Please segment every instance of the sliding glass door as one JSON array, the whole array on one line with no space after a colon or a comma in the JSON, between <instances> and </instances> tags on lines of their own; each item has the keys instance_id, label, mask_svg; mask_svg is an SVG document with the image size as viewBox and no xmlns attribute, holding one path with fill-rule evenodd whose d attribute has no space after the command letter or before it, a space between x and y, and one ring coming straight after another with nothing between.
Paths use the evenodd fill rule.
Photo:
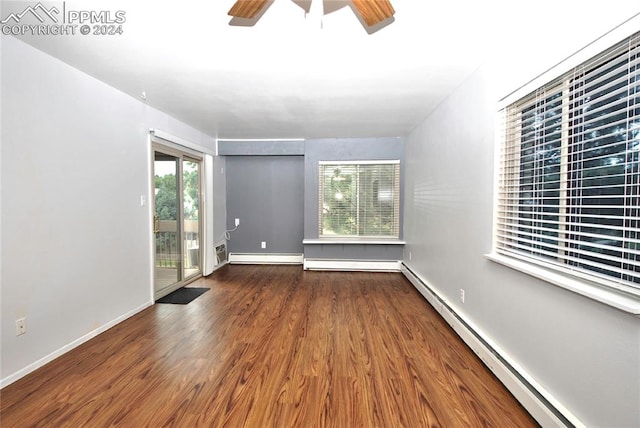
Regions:
<instances>
[{"instance_id":1,"label":"sliding glass door","mask_svg":"<svg viewBox=\"0 0 640 428\"><path fill-rule=\"evenodd\" d=\"M155 243L154 272L154 290L156 299L161 297L184 285L202 274L201 259L201 184L201 159L162 145L154 144L153 149L154 210L153 227Z\"/></svg>"},{"instance_id":2,"label":"sliding glass door","mask_svg":"<svg viewBox=\"0 0 640 428\"><path fill-rule=\"evenodd\" d=\"M183 158L182 162L183 198L183 248L186 250L184 268L184 274L186 278L190 278L194 276L202 273L200 245L201 240L200 237L201 228L200 215L200 200L201 162L187 158Z\"/></svg>"}]
</instances>

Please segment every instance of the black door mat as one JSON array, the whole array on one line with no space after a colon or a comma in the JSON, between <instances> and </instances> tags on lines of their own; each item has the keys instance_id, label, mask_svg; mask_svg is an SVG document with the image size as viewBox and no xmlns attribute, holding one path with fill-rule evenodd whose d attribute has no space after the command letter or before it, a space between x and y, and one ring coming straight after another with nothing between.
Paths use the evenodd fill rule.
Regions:
<instances>
[{"instance_id":1,"label":"black door mat","mask_svg":"<svg viewBox=\"0 0 640 428\"><path fill-rule=\"evenodd\" d=\"M177 304L187 304L209 290L209 288L187 287L183 287L157 300L156 303Z\"/></svg>"}]
</instances>

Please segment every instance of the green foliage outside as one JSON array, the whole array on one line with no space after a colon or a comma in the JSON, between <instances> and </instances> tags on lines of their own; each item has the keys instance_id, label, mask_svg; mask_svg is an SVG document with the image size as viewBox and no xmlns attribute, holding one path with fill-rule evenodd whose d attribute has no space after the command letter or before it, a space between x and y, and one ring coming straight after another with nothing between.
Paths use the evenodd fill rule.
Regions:
<instances>
[{"instance_id":1,"label":"green foliage outside","mask_svg":"<svg viewBox=\"0 0 640 428\"><path fill-rule=\"evenodd\" d=\"M177 220L177 196L176 198L177 186L175 174L170 174L162 176L155 175L155 185L156 193L155 197L156 201L156 214L160 220Z\"/></svg>"},{"instance_id":2,"label":"green foliage outside","mask_svg":"<svg viewBox=\"0 0 640 428\"><path fill-rule=\"evenodd\" d=\"M329 232L336 235L356 235L356 218L353 208L355 204L355 183L351 174L342 175L340 167L335 167L333 174L329 179L325 178L323 205L324 209L323 222L323 233Z\"/></svg>"},{"instance_id":3,"label":"green foliage outside","mask_svg":"<svg viewBox=\"0 0 640 428\"><path fill-rule=\"evenodd\" d=\"M392 237L398 235L395 218L397 209L398 184L395 177L398 166L394 164L370 165L334 165L321 167L322 171L322 226L321 235L328 236Z\"/></svg>"},{"instance_id":4,"label":"green foliage outside","mask_svg":"<svg viewBox=\"0 0 640 428\"><path fill-rule=\"evenodd\" d=\"M175 174L155 175L155 202L156 214L159 221L177 221L178 217L177 204L177 180ZM195 162L183 162L183 177L184 221L199 220L199 204L200 182L198 166ZM177 232L164 231L156 234L156 241L157 265L161 267L177 267L177 261L176 256L180 253Z\"/></svg>"},{"instance_id":5,"label":"green foliage outside","mask_svg":"<svg viewBox=\"0 0 640 428\"><path fill-rule=\"evenodd\" d=\"M160 220L177 220L177 181L174 174L168 174L161 176L155 175L156 203L156 213ZM189 162L185 162L183 175L184 197L184 216L185 220L197 220L199 215L199 175L196 163Z\"/></svg>"}]
</instances>

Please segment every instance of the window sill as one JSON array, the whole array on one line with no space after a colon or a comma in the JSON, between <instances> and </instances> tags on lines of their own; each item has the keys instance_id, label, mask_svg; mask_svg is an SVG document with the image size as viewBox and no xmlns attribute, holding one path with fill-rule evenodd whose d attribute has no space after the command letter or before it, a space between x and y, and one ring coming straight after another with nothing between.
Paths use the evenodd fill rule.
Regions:
<instances>
[{"instance_id":1,"label":"window sill","mask_svg":"<svg viewBox=\"0 0 640 428\"><path fill-rule=\"evenodd\" d=\"M493 253L484 255L486 258L492 261L519 271L591 299L610 306L640 318L640 300L628 295L608 289L593 283L568 276L525 261L520 260Z\"/></svg>"},{"instance_id":2,"label":"window sill","mask_svg":"<svg viewBox=\"0 0 640 428\"><path fill-rule=\"evenodd\" d=\"M316 239L303 239L303 245L373 245L405 245L405 241L396 239L360 239L356 238L352 239L348 238L320 238Z\"/></svg>"}]
</instances>

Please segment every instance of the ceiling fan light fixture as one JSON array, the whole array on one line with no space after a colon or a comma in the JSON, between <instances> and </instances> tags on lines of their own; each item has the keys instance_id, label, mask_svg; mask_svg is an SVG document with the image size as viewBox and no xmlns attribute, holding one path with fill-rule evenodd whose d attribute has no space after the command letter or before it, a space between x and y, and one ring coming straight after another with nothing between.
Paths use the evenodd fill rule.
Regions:
<instances>
[{"instance_id":1,"label":"ceiling fan light fixture","mask_svg":"<svg viewBox=\"0 0 640 428\"><path fill-rule=\"evenodd\" d=\"M395 12L390 0L351 0L351 4L354 12L358 14L362 23L366 27L369 34L376 31L391 22ZM227 14L231 16L247 20L258 20L265 9L267 5L271 4L274 0L236 0L234 4ZM325 15L322 11L322 6L323 2L319 0L314 1L310 0L292 0L305 10L305 18L310 15L314 15L312 6L316 3L320 4L320 16ZM322 18L320 18L320 25L322 28ZM233 19L230 25L233 25Z\"/></svg>"},{"instance_id":2,"label":"ceiling fan light fixture","mask_svg":"<svg viewBox=\"0 0 640 428\"><path fill-rule=\"evenodd\" d=\"M269 0L237 0L230 10L229 9L228 15L238 18L251 19L255 18L259 13L265 6Z\"/></svg>"},{"instance_id":3,"label":"ceiling fan light fixture","mask_svg":"<svg viewBox=\"0 0 640 428\"><path fill-rule=\"evenodd\" d=\"M353 5L368 26L373 26L390 18L395 14L395 11L389 0L352 0Z\"/></svg>"}]
</instances>

